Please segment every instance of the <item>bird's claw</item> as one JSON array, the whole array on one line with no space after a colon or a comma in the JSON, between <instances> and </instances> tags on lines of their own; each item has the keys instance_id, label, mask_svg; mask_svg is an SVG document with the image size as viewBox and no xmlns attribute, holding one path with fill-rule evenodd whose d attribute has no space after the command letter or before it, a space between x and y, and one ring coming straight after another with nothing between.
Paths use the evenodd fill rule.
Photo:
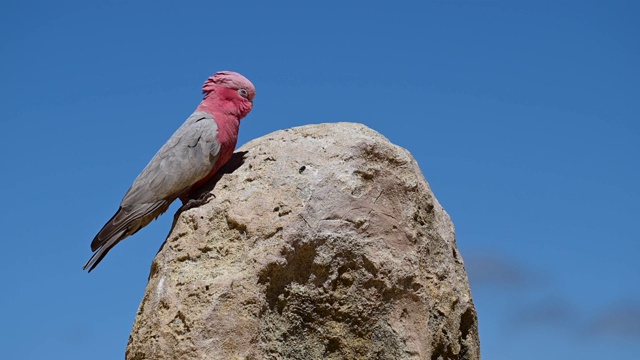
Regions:
<instances>
[{"instance_id":1,"label":"bird's claw","mask_svg":"<svg viewBox=\"0 0 640 360\"><path fill-rule=\"evenodd\" d=\"M210 192L209 192L202 194L199 198L195 199L190 199L185 203L181 207L179 212L183 212L190 209L201 206L207 203L211 198L215 198L214 194Z\"/></svg>"}]
</instances>

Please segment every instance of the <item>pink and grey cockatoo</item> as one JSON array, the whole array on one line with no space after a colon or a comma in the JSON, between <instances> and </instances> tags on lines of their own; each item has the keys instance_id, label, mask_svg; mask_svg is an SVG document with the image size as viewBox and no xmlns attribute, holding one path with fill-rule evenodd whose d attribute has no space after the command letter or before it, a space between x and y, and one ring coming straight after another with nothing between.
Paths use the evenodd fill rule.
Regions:
<instances>
[{"instance_id":1,"label":"pink and grey cockatoo","mask_svg":"<svg viewBox=\"0 0 640 360\"><path fill-rule=\"evenodd\" d=\"M203 88L204 98L195 111L159 150L135 180L125 195L116 214L108 221L91 242L91 249L95 252L83 269L93 270L105 256L117 243L141 229L165 211L176 198L185 199L187 195L212 177L232 156L237 141L240 121L251 111L255 94L255 89L252 83L243 76L234 72L225 71L216 73L205 81Z\"/></svg>"}]
</instances>

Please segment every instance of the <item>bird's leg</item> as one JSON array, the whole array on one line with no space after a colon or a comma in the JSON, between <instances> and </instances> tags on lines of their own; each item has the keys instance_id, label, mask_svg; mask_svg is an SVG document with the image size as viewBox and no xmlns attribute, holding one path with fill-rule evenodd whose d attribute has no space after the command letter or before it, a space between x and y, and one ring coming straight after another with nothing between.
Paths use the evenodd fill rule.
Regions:
<instances>
[{"instance_id":1,"label":"bird's leg","mask_svg":"<svg viewBox=\"0 0 640 360\"><path fill-rule=\"evenodd\" d=\"M198 207L207 203L210 198L215 198L214 194L210 192L207 192L202 194L199 198L195 199L191 199L187 197L180 197L180 199L183 203L183 204L174 215L173 225L175 225L180 214L183 212L195 207Z\"/></svg>"},{"instance_id":2,"label":"bird's leg","mask_svg":"<svg viewBox=\"0 0 640 360\"><path fill-rule=\"evenodd\" d=\"M204 192L200 197L196 199L190 198L180 198L183 203L182 207L179 209L177 213L180 213L184 211L188 210L192 208L201 206L205 204L209 201L210 198L215 198L215 195L211 192Z\"/></svg>"}]
</instances>

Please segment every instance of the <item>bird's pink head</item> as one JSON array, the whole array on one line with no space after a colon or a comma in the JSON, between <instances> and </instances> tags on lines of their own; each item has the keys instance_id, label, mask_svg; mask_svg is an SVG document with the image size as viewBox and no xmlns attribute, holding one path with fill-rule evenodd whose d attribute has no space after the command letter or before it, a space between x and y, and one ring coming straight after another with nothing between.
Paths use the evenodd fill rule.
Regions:
<instances>
[{"instance_id":1,"label":"bird's pink head","mask_svg":"<svg viewBox=\"0 0 640 360\"><path fill-rule=\"evenodd\" d=\"M205 81L203 88L204 99L201 105L206 111L209 104L206 99L213 98L217 101L222 102L215 105L224 107L227 112L235 114L241 119L251 111L255 94L255 87L249 80L239 73L228 71L222 71L216 73Z\"/></svg>"}]
</instances>

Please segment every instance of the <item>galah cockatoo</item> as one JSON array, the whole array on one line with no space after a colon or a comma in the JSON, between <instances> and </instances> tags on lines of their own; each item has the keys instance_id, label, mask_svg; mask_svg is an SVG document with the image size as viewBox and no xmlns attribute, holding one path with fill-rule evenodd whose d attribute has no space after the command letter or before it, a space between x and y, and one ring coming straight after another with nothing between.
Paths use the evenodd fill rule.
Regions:
<instances>
[{"instance_id":1,"label":"galah cockatoo","mask_svg":"<svg viewBox=\"0 0 640 360\"><path fill-rule=\"evenodd\" d=\"M141 229L165 211L176 198L186 199L187 195L212 177L232 156L237 141L240 121L251 111L255 94L254 85L243 76L234 72L224 71L216 73L205 81L203 88L204 98L195 111L161 148L137 177L125 195L116 214L105 224L92 241L91 248L94 253L83 269L93 270L105 256L117 243Z\"/></svg>"}]
</instances>

